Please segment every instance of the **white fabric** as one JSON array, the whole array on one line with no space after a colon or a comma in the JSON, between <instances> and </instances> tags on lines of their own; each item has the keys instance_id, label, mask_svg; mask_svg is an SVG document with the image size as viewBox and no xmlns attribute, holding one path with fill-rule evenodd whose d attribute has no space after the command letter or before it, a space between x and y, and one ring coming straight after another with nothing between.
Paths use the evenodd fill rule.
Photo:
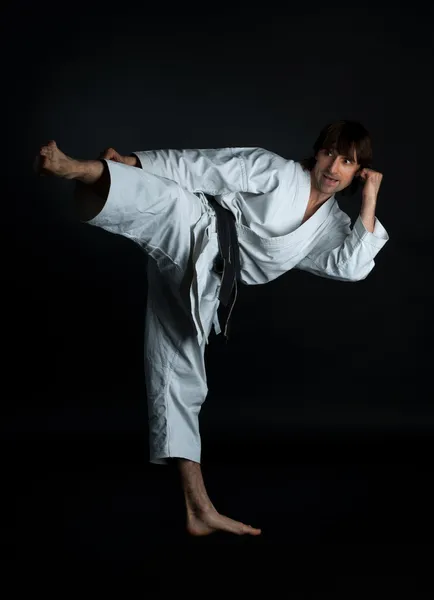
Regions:
<instances>
[{"instance_id":1,"label":"white fabric","mask_svg":"<svg viewBox=\"0 0 434 600\"><path fill-rule=\"evenodd\" d=\"M261 148L225 148L221 149L179 150L155 150L134 152L144 170L177 182L182 187L193 192L200 191L214 195L220 204L232 211L235 217L240 248L241 270L242 281L247 284L261 284L273 280L294 267L326 277L347 281L358 281L365 278L374 267L374 258L390 237L380 222L376 217L374 232L368 232L359 216L351 230L349 216L340 209L334 195L322 205L312 217L302 224L302 220L309 200L311 185L310 174L298 163Z\"/></svg>"},{"instance_id":2,"label":"white fabric","mask_svg":"<svg viewBox=\"0 0 434 600\"><path fill-rule=\"evenodd\" d=\"M215 215L202 193L209 193L234 214L240 247L241 277L244 284L262 284L275 279L292 268L299 268L320 276L346 281L356 281L366 278L375 265L374 258L390 237L377 218L374 233L367 232L359 215L353 229L349 217L340 209L334 196L325 202L312 217L302 224L310 193L310 175L297 163L260 148L225 148L198 150L155 150L134 152L141 164L141 169L105 160L110 174L110 190L104 209L89 223L134 240L150 255L148 274L148 301L145 337L145 367L148 401L151 462L165 464L169 457L181 457L200 462L199 412L207 393L204 351L212 325L220 332L217 314L220 280L212 267L218 251Z\"/></svg>"}]
</instances>

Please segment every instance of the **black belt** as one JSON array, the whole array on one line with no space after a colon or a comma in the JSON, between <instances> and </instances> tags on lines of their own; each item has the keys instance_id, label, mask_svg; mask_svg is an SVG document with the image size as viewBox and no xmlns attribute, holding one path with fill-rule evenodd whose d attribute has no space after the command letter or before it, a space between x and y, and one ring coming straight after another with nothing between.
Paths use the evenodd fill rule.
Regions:
<instances>
[{"instance_id":1,"label":"black belt","mask_svg":"<svg viewBox=\"0 0 434 600\"><path fill-rule=\"evenodd\" d=\"M214 270L218 273L222 275L222 280L219 295L220 305L218 310L219 316L225 321L224 334L228 340L229 321L237 295L237 281L241 281L240 271L239 248L234 216L231 211L223 207L217 202L213 196L205 194L208 201L215 211L217 223L217 234L219 246L219 255L214 265Z\"/></svg>"}]
</instances>

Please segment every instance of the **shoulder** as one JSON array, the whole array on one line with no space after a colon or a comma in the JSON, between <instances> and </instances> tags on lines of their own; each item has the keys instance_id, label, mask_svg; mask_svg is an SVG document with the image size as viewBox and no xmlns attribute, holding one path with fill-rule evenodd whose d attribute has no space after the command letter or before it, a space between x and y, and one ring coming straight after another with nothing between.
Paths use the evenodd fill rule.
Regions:
<instances>
[{"instance_id":1,"label":"shoulder","mask_svg":"<svg viewBox=\"0 0 434 600\"><path fill-rule=\"evenodd\" d=\"M293 165L297 164L293 160L286 158L274 151L264 147L256 146L250 147L236 147L230 148L233 155L241 157L248 160L256 160L261 161L272 162L283 165L289 164Z\"/></svg>"},{"instance_id":2,"label":"shoulder","mask_svg":"<svg viewBox=\"0 0 434 600\"><path fill-rule=\"evenodd\" d=\"M263 147L249 147L245 148L234 148L233 151L234 155L241 159L247 168L251 168L255 171L295 174L297 167L294 161L286 158L276 152Z\"/></svg>"}]
</instances>

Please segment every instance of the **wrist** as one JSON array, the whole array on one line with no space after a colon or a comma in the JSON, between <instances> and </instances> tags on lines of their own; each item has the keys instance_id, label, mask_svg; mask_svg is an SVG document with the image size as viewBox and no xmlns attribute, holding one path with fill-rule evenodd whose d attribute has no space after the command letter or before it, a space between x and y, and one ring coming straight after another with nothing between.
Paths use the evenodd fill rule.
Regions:
<instances>
[{"instance_id":1,"label":"wrist","mask_svg":"<svg viewBox=\"0 0 434 600\"><path fill-rule=\"evenodd\" d=\"M124 156L125 163L130 166L136 167L140 167L140 164L137 157L134 155L130 155L125 157Z\"/></svg>"},{"instance_id":2,"label":"wrist","mask_svg":"<svg viewBox=\"0 0 434 600\"><path fill-rule=\"evenodd\" d=\"M362 201L364 205L368 205L375 206L377 201L377 197L374 195L365 195L362 197Z\"/></svg>"}]
</instances>

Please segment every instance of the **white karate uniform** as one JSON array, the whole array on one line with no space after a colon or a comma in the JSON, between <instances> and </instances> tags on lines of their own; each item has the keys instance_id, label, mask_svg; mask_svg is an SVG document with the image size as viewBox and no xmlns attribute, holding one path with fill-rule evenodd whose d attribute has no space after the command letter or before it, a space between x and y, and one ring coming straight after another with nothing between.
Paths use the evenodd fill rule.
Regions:
<instances>
[{"instance_id":1,"label":"white karate uniform","mask_svg":"<svg viewBox=\"0 0 434 600\"><path fill-rule=\"evenodd\" d=\"M310 174L298 163L261 148L221 148L217 149L155 150L134 152L141 164L141 169L106 160L110 175L109 195L102 211L88 223L125 236L138 243L151 258L148 262L148 297L145 334L145 372L148 403L150 463L166 464L168 458L181 457L200 463L201 451L199 413L208 391L204 360L205 345L213 325L217 334L221 331L217 313L221 277L212 269L218 254L218 243L215 213L204 196L206 192L234 214L240 250L241 281L247 285L262 284L275 279L292 268L303 269L319 276L345 281L358 281L366 278L374 267L374 258L389 239L387 232L376 217L374 233L367 231L359 215L352 229L350 217L340 209L333 195L302 225L311 190Z\"/></svg>"}]
</instances>

